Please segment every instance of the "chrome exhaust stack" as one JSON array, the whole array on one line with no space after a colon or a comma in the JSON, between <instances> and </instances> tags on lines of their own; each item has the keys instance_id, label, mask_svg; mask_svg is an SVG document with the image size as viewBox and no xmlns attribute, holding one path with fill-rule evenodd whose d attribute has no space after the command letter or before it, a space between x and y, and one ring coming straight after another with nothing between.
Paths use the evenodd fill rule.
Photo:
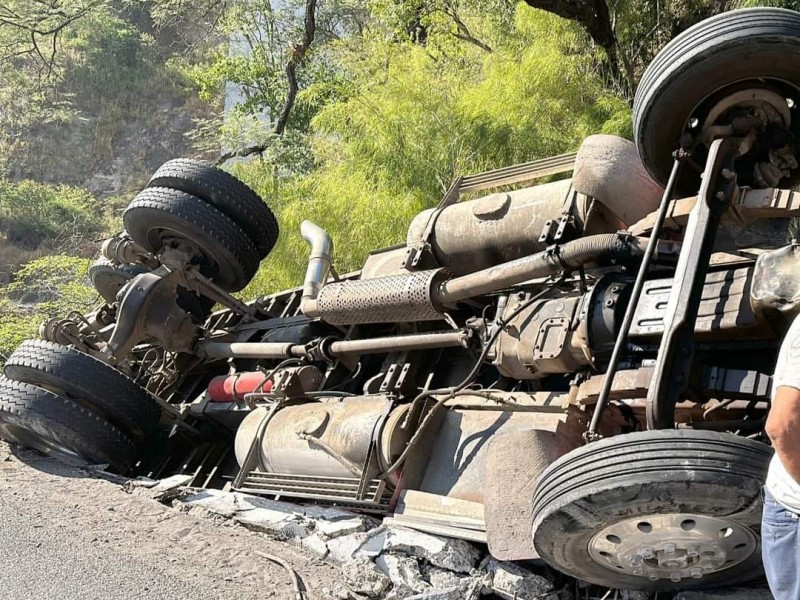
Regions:
<instances>
[{"instance_id":1,"label":"chrome exhaust stack","mask_svg":"<svg viewBox=\"0 0 800 600\"><path fill-rule=\"evenodd\" d=\"M303 314L311 319L319 316L317 304L317 298L321 289L325 285L332 267L333 242L330 236L326 231L309 220L301 222L301 234L304 240L310 244L311 250L308 261L308 265L304 283L300 309Z\"/></svg>"}]
</instances>

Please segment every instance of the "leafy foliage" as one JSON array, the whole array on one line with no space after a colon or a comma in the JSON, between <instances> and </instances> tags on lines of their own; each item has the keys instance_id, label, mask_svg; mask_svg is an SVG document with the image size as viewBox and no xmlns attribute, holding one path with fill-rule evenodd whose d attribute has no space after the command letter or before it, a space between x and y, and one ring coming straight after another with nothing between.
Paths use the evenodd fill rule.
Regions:
<instances>
[{"instance_id":1,"label":"leafy foliage","mask_svg":"<svg viewBox=\"0 0 800 600\"><path fill-rule=\"evenodd\" d=\"M326 49L342 70L339 81L324 81L306 90L305 95L317 94L321 85L331 100L312 119L313 134L307 137L316 167L306 175L281 176L280 167L263 160L237 165L233 170L257 189L278 214L283 230L281 241L247 292L253 294L270 292L300 283L307 250L299 235L299 223L307 217L328 230L336 241L336 267L342 272L359 268L369 250L404 241L408 223L419 210L436 204L455 176L548 156L575 149L586 134L601 132L631 135L628 104L605 88L603 81L592 68L592 52L579 28L564 20L520 5L512 14L513 35L501 35L496 22L481 21L477 12L469 30L492 44L492 53L464 41L453 45L450 30L429 30L427 45L395 41L393 29L376 24L361 37L332 44Z\"/></svg>"},{"instance_id":2,"label":"leafy foliage","mask_svg":"<svg viewBox=\"0 0 800 600\"><path fill-rule=\"evenodd\" d=\"M62 255L41 257L29 262L17 272L13 281L5 287L0 287L0 310L4 316L0 323L0 363L2 363L21 341L35 336L39 325L47 319L55 315L65 316L75 310L85 312L97 300L97 294L88 281L88 270L91 260Z\"/></svg>"},{"instance_id":3,"label":"leafy foliage","mask_svg":"<svg viewBox=\"0 0 800 600\"><path fill-rule=\"evenodd\" d=\"M22 248L33 249L45 246L51 250L72 249L85 240L92 239L102 231L103 221L98 203L93 196L84 190L67 186L55 186L29 181L14 183L0 178L0 233L7 242Z\"/></svg>"}]
</instances>

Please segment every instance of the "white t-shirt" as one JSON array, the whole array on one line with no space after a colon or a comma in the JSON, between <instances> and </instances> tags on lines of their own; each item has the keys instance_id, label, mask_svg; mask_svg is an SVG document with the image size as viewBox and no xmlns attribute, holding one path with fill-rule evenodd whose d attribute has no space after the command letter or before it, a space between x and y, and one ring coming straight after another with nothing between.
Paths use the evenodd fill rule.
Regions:
<instances>
[{"instance_id":1,"label":"white t-shirt","mask_svg":"<svg viewBox=\"0 0 800 600\"><path fill-rule=\"evenodd\" d=\"M772 397L774 402L776 390L780 387L791 387L800 390L800 317L796 317L784 340L779 353L772 385ZM771 460L766 483L767 490L783 507L800 515L800 483L789 474L776 453Z\"/></svg>"}]
</instances>

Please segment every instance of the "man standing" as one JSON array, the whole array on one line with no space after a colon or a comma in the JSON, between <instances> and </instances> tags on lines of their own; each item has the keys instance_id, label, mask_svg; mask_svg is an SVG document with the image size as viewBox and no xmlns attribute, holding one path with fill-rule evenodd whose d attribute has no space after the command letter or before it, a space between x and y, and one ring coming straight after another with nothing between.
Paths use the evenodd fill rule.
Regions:
<instances>
[{"instance_id":1,"label":"man standing","mask_svg":"<svg viewBox=\"0 0 800 600\"><path fill-rule=\"evenodd\" d=\"M772 404L766 424L766 431L776 452L771 462L765 488L762 524L762 557L769 585L776 600L800 600L800 316L794 320L781 347L773 380Z\"/></svg>"}]
</instances>

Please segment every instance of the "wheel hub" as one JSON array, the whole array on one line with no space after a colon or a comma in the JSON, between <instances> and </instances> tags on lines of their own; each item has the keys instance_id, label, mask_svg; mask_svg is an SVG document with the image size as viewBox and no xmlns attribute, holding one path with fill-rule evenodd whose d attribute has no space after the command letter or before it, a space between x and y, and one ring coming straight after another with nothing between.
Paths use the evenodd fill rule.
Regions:
<instances>
[{"instance_id":1,"label":"wheel hub","mask_svg":"<svg viewBox=\"0 0 800 600\"><path fill-rule=\"evenodd\" d=\"M689 578L699 579L714 572L729 568L742 562L758 549L756 536L745 526L719 518L687 514L675 513L631 518L618 522L603 529L590 540L588 549L591 556L596 562L616 572L623 572L654 581L665 580L676 582Z\"/></svg>"}]
</instances>

